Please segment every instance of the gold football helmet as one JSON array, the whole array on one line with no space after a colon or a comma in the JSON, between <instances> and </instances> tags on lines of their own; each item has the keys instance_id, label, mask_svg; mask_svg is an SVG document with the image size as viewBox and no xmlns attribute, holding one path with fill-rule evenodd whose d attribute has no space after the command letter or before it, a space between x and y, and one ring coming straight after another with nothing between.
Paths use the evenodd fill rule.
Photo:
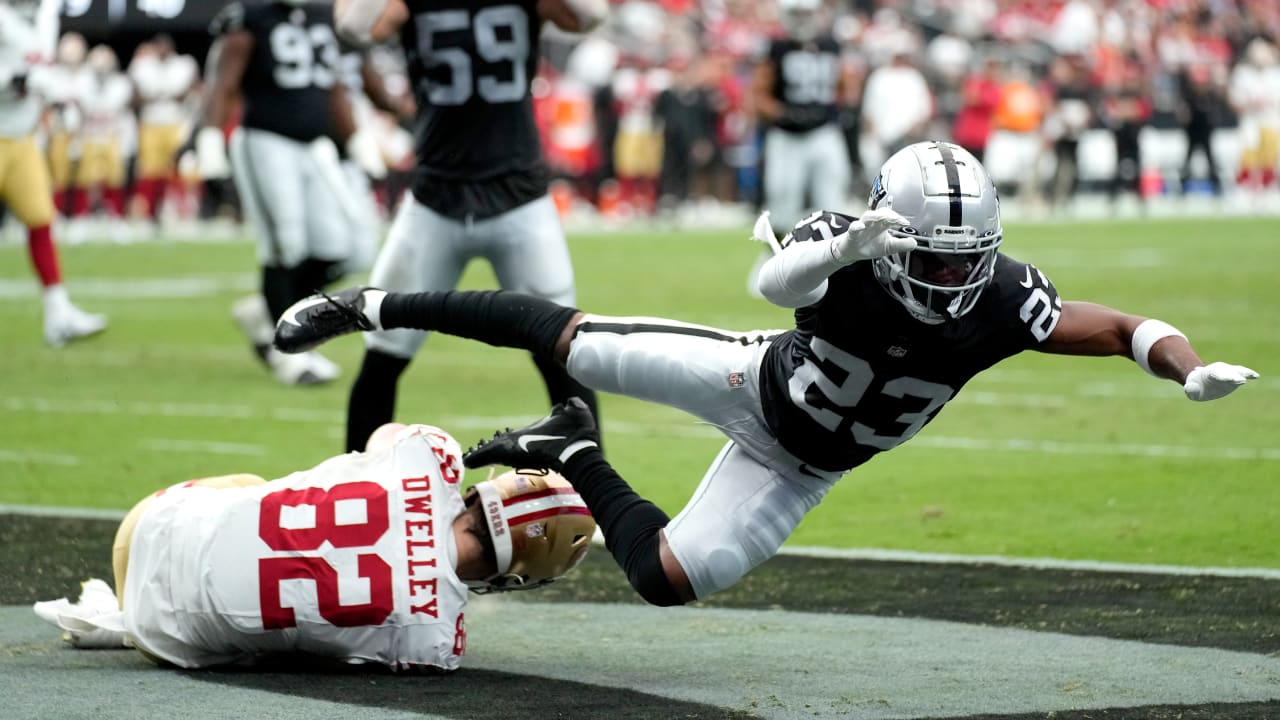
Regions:
<instances>
[{"instance_id":1,"label":"gold football helmet","mask_svg":"<svg viewBox=\"0 0 1280 720\"><path fill-rule=\"evenodd\" d=\"M534 588L556 580L578 565L585 555L596 526L584 501L566 480L554 471L514 470L477 484L467 490L465 498L468 505L479 501L493 542L498 572L482 581L468 581L469 588L478 593Z\"/></svg>"}]
</instances>

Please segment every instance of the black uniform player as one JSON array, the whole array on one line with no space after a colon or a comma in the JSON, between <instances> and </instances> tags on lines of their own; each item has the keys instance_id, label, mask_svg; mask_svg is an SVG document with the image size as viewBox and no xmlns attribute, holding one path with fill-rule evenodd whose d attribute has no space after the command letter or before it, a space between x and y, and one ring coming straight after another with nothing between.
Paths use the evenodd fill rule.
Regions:
<instances>
[{"instance_id":1,"label":"black uniform player","mask_svg":"<svg viewBox=\"0 0 1280 720\"><path fill-rule=\"evenodd\" d=\"M467 263L476 256L490 261L500 286L564 304L574 303L575 289L570 257L556 208L548 193L548 176L534 119L530 84L538 68L540 27L548 19L569 30L582 29L581 17L569 8L580 0L400 0L365 2L354 0L336 5L340 28L352 29L351 37L362 35L350 13L368 12L367 18L396 16L368 35L397 35L404 49L417 106L415 123L416 165L410 196L401 204L388 237L374 263L372 283L399 291L449 290L456 285ZM426 338L422 331L401 330L366 335L366 354L348 406L347 449L363 447L370 432L393 417L399 377ZM594 397L547 357L536 360L553 403L574 395Z\"/></svg>"},{"instance_id":2,"label":"black uniform player","mask_svg":"<svg viewBox=\"0 0 1280 720\"><path fill-rule=\"evenodd\" d=\"M839 123L840 105L849 83L843 68L840 49L834 38L821 29L819 0L779 0L780 17L788 34L771 40L763 57L756 63L753 89L754 103L765 130L763 149L763 206L770 212L778 227L789 228L806 213L805 207L835 208L847 205L852 173L844 132ZM771 254L766 250L757 261L748 276L748 290L755 295L757 272Z\"/></svg>"},{"instance_id":3,"label":"black uniform player","mask_svg":"<svg viewBox=\"0 0 1280 720\"><path fill-rule=\"evenodd\" d=\"M278 2L259 4L231 4L220 13L210 30L217 36L210 55L209 89L195 142L203 176L217 176L216 164L225 163L222 133L237 95L244 102L240 126L230 140L231 170L246 213L256 228L262 273L262 298L249 298L237 303L232 314L280 381L291 384L326 382L338 377L338 367L316 353L295 359L269 352L270 324L292 303L330 282L336 265L351 255L351 240L345 230L349 201L342 189L341 171L331 136L340 112L349 112L337 80L339 49L328 3Z\"/></svg>"},{"instance_id":4,"label":"black uniform player","mask_svg":"<svg viewBox=\"0 0 1280 720\"><path fill-rule=\"evenodd\" d=\"M1192 400L1219 399L1258 374L1242 366L1202 362L1184 336L1169 325L1089 303L1063 303L1038 269L998 254L1002 235L995 185L975 158L956 145L930 142L908 146L886 161L862 217L822 212L808 218L761 271L761 293L776 304L796 308L796 328L783 332L737 333L657 319L603 318L513 293L426 293L397 296L362 287L302 302L277 326L276 347L292 352L358 327L423 327L555 356L585 386L671 405L696 415L730 437L683 511L673 519L633 492L600 455L590 413L572 400L528 428L500 433L464 456L469 467L493 464L557 469L576 487L604 533L606 543L638 592L652 603L666 606L703 598L730 585L772 555L844 472L909 439L977 372L1026 348L1057 354L1130 356L1147 372L1179 382ZM773 232L763 217L755 234Z\"/></svg>"}]
</instances>

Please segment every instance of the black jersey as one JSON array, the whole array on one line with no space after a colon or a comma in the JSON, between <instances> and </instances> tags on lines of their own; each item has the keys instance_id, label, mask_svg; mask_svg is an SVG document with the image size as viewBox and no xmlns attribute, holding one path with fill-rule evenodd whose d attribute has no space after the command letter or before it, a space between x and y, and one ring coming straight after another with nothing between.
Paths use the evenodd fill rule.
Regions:
<instances>
[{"instance_id":1,"label":"black jersey","mask_svg":"<svg viewBox=\"0 0 1280 720\"><path fill-rule=\"evenodd\" d=\"M240 84L244 107L241 123L244 127L265 130L306 143L331 133L332 119L330 94L337 77L339 46L332 25L332 5L318 2L297 6L272 2L263 4L234 3L223 10L214 22L211 31L216 35L245 31L253 36L253 48Z\"/></svg>"},{"instance_id":2,"label":"black jersey","mask_svg":"<svg viewBox=\"0 0 1280 720\"><path fill-rule=\"evenodd\" d=\"M806 132L820 127L837 119L838 88L840 71L840 51L835 39L824 37L804 43L790 38L775 39L769 45L768 60L774 68L773 97L784 105L784 114L773 124L778 128L793 132Z\"/></svg>"},{"instance_id":3,"label":"black jersey","mask_svg":"<svg viewBox=\"0 0 1280 720\"><path fill-rule=\"evenodd\" d=\"M418 201L446 216L483 218L496 215L540 197L546 192L548 179L534 114L529 85L537 72L541 23L534 0L406 0L412 16L400 33L418 108L415 128L416 164L413 191Z\"/></svg>"},{"instance_id":4,"label":"black jersey","mask_svg":"<svg viewBox=\"0 0 1280 720\"><path fill-rule=\"evenodd\" d=\"M817 469L842 472L863 463L876 453L905 442L935 417L969 379L1003 359L1040 344L1052 331L1061 312L1061 301L1051 282L1035 267L998 254L993 278L971 311L953 321L934 326L916 321L874 276L871 261L857 262L829 276L826 295L817 304L796 310L796 328L778 336L766 352L760 380L764 416L771 429L786 450ZM809 225L800 225L790 242L802 242L822 237ZM826 212L819 218L837 227L857 218Z\"/></svg>"}]
</instances>

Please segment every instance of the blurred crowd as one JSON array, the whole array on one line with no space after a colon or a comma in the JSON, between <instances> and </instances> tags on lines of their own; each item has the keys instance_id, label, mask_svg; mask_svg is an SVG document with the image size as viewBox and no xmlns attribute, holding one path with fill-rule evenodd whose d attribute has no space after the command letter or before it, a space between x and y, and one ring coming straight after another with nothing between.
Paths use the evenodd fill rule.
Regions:
<instances>
[{"instance_id":1,"label":"blurred crowd","mask_svg":"<svg viewBox=\"0 0 1280 720\"><path fill-rule=\"evenodd\" d=\"M843 48L842 74L849 80L839 118L855 172L851 204L857 205L881 161L900 146L926 138L951 139L979 155L1007 194L1052 208L1067 205L1081 192L1149 198L1165 194L1279 193L1276 176L1280 113L1280 3L1267 0L821 0L820 20ZM565 214L579 210L617 218L670 214L707 218L718 208L761 205L761 125L753 108L752 77L769 40L788 33L775 2L744 0L626 0L614 3L607 27L585 37L548 32L542 68L533 90L546 155L558 179L553 194ZM181 53L165 35L142 44L123 62L107 44L89 48L80 35L63 35L56 62L28 80L48 104L41 135L55 182L56 204L66 223L65 239L73 242L104 217L120 236L146 233L174 220L238 216L230 183L201 181L185 145L200 101L201 75L198 59ZM389 173L377 183L384 211L388 213L413 163L410 129L366 106L357 114L377 138ZM375 62L391 92L409 93L399 53L383 47Z\"/></svg>"}]
</instances>

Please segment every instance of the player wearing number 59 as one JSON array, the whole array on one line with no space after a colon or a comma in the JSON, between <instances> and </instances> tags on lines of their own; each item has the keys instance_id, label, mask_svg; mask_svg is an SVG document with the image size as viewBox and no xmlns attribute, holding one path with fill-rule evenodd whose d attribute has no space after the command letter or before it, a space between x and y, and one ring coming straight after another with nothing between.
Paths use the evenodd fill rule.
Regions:
<instances>
[{"instance_id":1,"label":"player wearing number 59","mask_svg":"<svg viewBox=\"0 0 1280 720\"><path fill-rule=\"evenodd\" d=\"M578 381L597 390L624 394L681 408L722 430L730 438L684 509L674 520L633 492L594 449L595 432L586 409L572 402L526 429L502 433L463 457L469 467L495 463L556 468L578 489L603 531L609 548L643 598L664 606L708 597L772 556L798 524L844 473L912 438L976 374L1024 350L1073 355L1128 357L1156 377L1177 381L1191 400L1219 399L1258 374L1245 367L1201 360L1183 335L1170 325L1094 304L1063 301L1041 270L1000 253L1003 235L995 186L976 158L955 144L928 141L909 146L888 159L872 187L868 210L860 217L821 211L798 223L762 269L759 282L762 295L782 307L796 308L794 329L737 333L659 319L602 317L511 293L425 293L402 296L364 287L306 300L288 310L277 327L276 344L284 351L295 351L356 328L418 327L438 330L503 346L526 347L557 358ZM757 223L756 238L773 238L766 214Z\"/></svg>"},{"instance_id":2,"label":"player wearing number 59","mask_svg":"<svg viewBox=\"0 0 1280 720\"><path fill-rule=\"evenodd\" d=\"M366 44L399 37L416 101L414 171L410 190L401 205L371 272L371 283L400 292L453 289L470 259L483 258L491 265L500 286L565 304L575 303L575 283L569 251L554 203L548 195L549 178L534 117L530 84L538 71L540 30L546 21L570 32L588 31L606 17L608 0L337 0L334 9L335 27L349 41ZM360 448L374 428L393 419L399 379L426 338L425 332L402 329L368 334L362 366L352 388L348 407L347 450ZM594 404L594 394L574 381L551 358L534 358L553 404L576 394Z\"/></svg>"},{"instance_id":3,"label":"player wearing number 59","mask_svg":"<svg viewBox=\"0 0 1280 720\"><path fill-rule=\"evenodd\" d=\"M460 491L463 474L460 447L448 433L432 426L389 424L376 431L366 452L346 454L269 483L254 475L222 476L175 485L143 500L123 519L112 550L116 589L123 590L119 603L103 581L89 581L78 603L59 600L35 604L36 613L65 630L67 639L79 647L119 647L130 643L155 660L187 668L250 663L272 654L301 653L352 663L375 663L399 670L415 668L456 669L464 657L466 632L463 611L469 593L535 588L563 576L585 556L595 526L582 500L561 477L543 470L512 472Z\"/></svg>"}]
</instances>

